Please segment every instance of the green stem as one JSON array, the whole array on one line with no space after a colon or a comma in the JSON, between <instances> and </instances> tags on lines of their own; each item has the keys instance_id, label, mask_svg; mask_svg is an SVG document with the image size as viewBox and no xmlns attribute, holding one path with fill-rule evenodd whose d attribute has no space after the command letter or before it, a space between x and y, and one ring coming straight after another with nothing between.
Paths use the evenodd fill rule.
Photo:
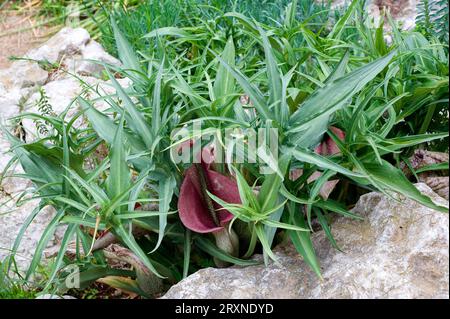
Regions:
<instances>
[{"instance_id":1,"label":"green stem","mask_svg":"<svg viewBox=\"0 0 450 319\"><path fill-rule=\"evenodd\" d=\"M428 129L434 114L436 108L436 104L432 104L434 105L429 106L424 120L420 128L419 133L420 134L425 134Z\"/></svg>"}]
</instances>

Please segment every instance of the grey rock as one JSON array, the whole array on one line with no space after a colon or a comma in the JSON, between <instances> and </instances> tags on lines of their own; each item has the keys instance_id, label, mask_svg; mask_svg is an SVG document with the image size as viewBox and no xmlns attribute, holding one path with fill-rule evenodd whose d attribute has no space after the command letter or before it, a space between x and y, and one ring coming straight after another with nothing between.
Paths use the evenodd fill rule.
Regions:
<instances>
[{"instance_id":1,"label":"grey rock","mask_svg":"<svg viewBox=\"0 0 450 319\"><path fill-rule=\"evenodd\" d=\"M23 58L30 60L22 60L16 61L7 69L0 70L0 99L9 99L17 102L18 98L11 98L18 89L38 87L52 81L54 77L68 77L69 75L64 72L54 72L50 75L37 61L48 62L59 66L66 71L77 73L86 76L90 76L99 77L103 69L103 65L91 61L96 61L113 65L120 65L119 61L104 51L101 45L92 39L87 31L81 28L64 28L38 48L30 50Z\"/></svg>"},{"instance_id":2,"label":"grey rock","mask_svg":"<svg viewBox=\"0 0 450 319\"><path fill-rule=\"evenodd\" d=\"M26 219L38 205L38 200L29 201L18 207L14 197L2 192L0 195L0 201L1 205L0 210L0 260L2 260L10 254L10 250L21 227ZM38 242L42 234L49 222L55 215L54 209L50 207L46 207L37 215L24 234L22 241L16 254L15 260L20 270L25 270L28 266L33 256ZM57 245L61 238L57 235L51 238L47 247L51 247Z\"/></svg>"},{"instance_id":3,"label":"grey rock","mask_svg":"<svg viewBox=\"0 0 450 319\"><path fill-rule=\"evenodd\" d=\"M353 211L364 217L363 221L354 220L338 217L332 225L332 231L343 252L333 249L322 231L313 234L313 241L321 266L323 279L319 279L309 268L291 245L285 244L276 248L275 253L279 260L281 266L271 263L266 267L262 265L221 269L209 268L198 271L171 288L163 298L221 298L225 299L242 298L388 298L449 298L449 215L425 207L402 196L397 196L401 202L390 199L379 193L374 192L362 196ZM417 184L417 188L430 197L437 203L448 207L448 202L436 194L426 184Z\"/></svg>"},{"instance_id":4,"label":"grey rock","mask_svg":"<svg viewBox=\"0 0 450 319\"><path fill-rule=\"evenodd\" d=\"M36 60L45 60L51 63L60 63L64 58L81 53L81 49L90 42L90 35L84 28L77 28L73 29L67 27L60 30L59 32L38 48L30 50L26 55L26 57Z\"/></svg>"},{"instance_id":5,"label":"grey rock","mask_svg":"<svg viewBox=\"0 0 450 319\"><path fill-rule=\"evenodd\" d=\"M49 294L44 294L36 297L35 299L60 299L58 300L65 299L78 299L74 297L69 295L65 295L61 296Z\"/></svg>"},{"instance_id":6,"label":"grey rock","mask_svg":"<svg viewBox=\"0 0 450 319\"><path fill-rule=\"evenodd\" d=\"M63 80L71 77L66 71L88 77L101 77L104 66L93 61L114 65L120 65L119 61L104 51L100 44L90 38L89 32L81 28L64 28L38 48L30 50L24 57L26 59L50 62L61 67L49 73L40 66L37 62L26 60L15 61L9 68L0 70L0 119L6 119L24 111L31 104L28 100L39 87L58 80ZM67 82L60 82L59 88L55 90L62 100L72 97L71 92L78 84L66 87L62 86L69 83L78 82L73 78ZM59 84L50 84L51 87ZM92 80L87 82L92 84Z\"/></svg>"},{"instance_id":7,"label":"grey rock","mask_svg":"<svg viewBox=\"0 0 450 319\"><path fill-rule=\"evenodd\" d=\"M76 72L81 75L88 75L93 76L100 77L104 68L101 64L93 62L91 61L98 61L106 64L113 65L119 65L120 63L117 59L105 52L103 48L97 41L91 40L87 45L82 48L82 56L83 60L80 61L76 69Z\"/></svg>"},{"instance_id":8,"label":"grey rock","mask_svg":"<svg viewBox=\"0 0 450 319\"><path fill-rule=\"evenodd\" d=\"M81 75L90 76L100 76L103 69L102 65L89 60L93 60L119 66L120 63L117 59L106 53L100 44L90 38L89 32L82 28L73 28L66 27L61 30L42 46L27 53L27 57L37 60L45 60L55 64L59 64L66 68L71 72L77 73Z\"/></svg>"},{"instance_id":9,"label":"grey rock","mask_svg":"<svg viewBox=\"0 0 450 319\"><path fill-rule=\"evenodd\" d=\"M40 67L37 63L28 61L15 61L8 69L0 70L0 85L3 91L9 90L13 88L24 88L31 87L44 84L48 77L48 73Z\"/></svg>"}]
</instances>

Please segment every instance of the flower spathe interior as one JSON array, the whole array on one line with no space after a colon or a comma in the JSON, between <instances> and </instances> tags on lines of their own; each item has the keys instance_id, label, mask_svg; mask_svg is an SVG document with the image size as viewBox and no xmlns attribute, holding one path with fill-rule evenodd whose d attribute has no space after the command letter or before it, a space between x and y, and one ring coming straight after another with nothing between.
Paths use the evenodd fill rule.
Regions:
<instances>
[{"instance_id":1,"label":"flower spathe interior","mask_svg":"<svg viewBox=\"0 0 450 319\"><path fill-rule=\"evenodd\" d=\"M183 224L189 229L198 233L207 233L221 230L228 222L232 220L233 216L229 211L224 209L218 204L212 201L208 196L206 190L224 201L228 203L237 204L241 204L237 183L231 178L214 171L203 163L198 164L194 164L185 171L185 176L181 186L178 206L180 218ZM205 184L201 183L203 177Z\"/></svg>"}]
</instances>

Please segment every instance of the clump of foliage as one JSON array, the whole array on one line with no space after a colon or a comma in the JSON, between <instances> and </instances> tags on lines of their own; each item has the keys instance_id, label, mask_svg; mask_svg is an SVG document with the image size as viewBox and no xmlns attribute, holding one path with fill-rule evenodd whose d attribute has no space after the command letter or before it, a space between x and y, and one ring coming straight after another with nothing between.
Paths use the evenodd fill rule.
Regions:
<instances>
[{"instance_id":1,"label":"clump of foliage","mask_svg":"<svg viewBox=\"0 0 450 319\"><path fill-rule=\"evenodd\" d=\"M420 0L417 7L418 9L418 15L416 19L416 24L418 25L418 29L428 35L434 36L444 43L449 43L449 8L448 1L442 0Z\"/></svg>"},{"instance_id":2,"label":"clump of foliage","mask_svg":"<svg viewBox=\"0 0 450 319\"><path fill-rule=\"evenodd\" d=\"M212 0L146 0L133 7L129 5L117 7L114 11L103 10L104 17L112 16L115 20L134 49L145 54L149 53L148 49L152 50L151 42L142 37L155 29L165 27L195 27L202 24L208 25L212 28L228 28L227 23L221 19L217 19L226 12L236 12L254 19L259 22L270 25L279 25L284 18L286 6L290 4L290 0L264 0L260 1ZM327 20L330 14L330 5L331 1L325 0L321 2L316 2L312 0L303 0L296 3L296 19L302 20L310 26L320 29ZM96 24L101 35L99 39L108 52L117 55L117 49L113 30L110 24L104 24L101 19Z\"/></svg>"},{"instance_id":3,"label":"clump of foliage","mask_svg":"<svg viewBox=\"0 0 450 319\"><path fill-rule=\"evenodd\" d=\"M9 273L7 266L4 263L0 262L0 299L31 299L35 297L38 292L34 289L29 287L26 282L19 278L21 277L16 278L12 278Z\"/></svg>"},{"instance_id":4,"label":"clump of foliage","mask_svg":"<svg viewBox=\"0 0 450 319\"><path fill-rule=\"evenodd\" d=\"M48 135L25 144L4 130L12 145L13 161L19 161L25 172L22 176L33 181L35 188L27 198L41 198L41 203L24 224L12 249L16 253L24 230L44 206L51 205L58 211L42 236L26 276L30 278L36 270L47 242L59 225L68 226L44 290L63 286L66 266L79 266L82 289L101 277L103 283L149 297L202 267L235 264L244 266L258 263L249 257L261 251L265 262L278 260L271 250L277 242L290 241L315 273L320 277L320 267L311 240L313 221L317 221L334 247L339 248L332 235L331 220L335 214L358 219L348 208L364 191L377 190L391 197L398 193L440 211L448 211L419 192L400 170L400 160L418 147L448 137L448 131L433 122L437 114L448 112L448 53L437 40L430 41L420 33L399 31L392 21L392 44L385 43L383 25L377 26L366 16L360 1L355 0L330 29L312 27L307 21L297 19L297 0L288 5L280 22L268 25L237 12L219 13L214 20L152 30L143 37L153 44L145 52L136 52L113 18L111 24L122 67L106 67L116 94L106 95L90 87L93 98L79 97L71 106L79 105L78 112L70 118L67 110L61 114L21 114L17 118L43 119L52 129ZM211 140L202 140L188 128L200 120L204 134L231 129L243 136L250 131L278 129L278 161L270 151L264 156L249 145L247 151L259 159L259 164L233 161L211 165L173 162L171 153L182 147L208 149ZM111 251L100 246L106 235L120 244ZM171 132L186 127L190 133L184 140L174 140ZM132 84L124 89L113 74L129 78ZM111 267L111 258L127 263L133 267ZM108 109L101 113L94 106L99 100L108 104ZM270 166L272 173L262 174L258 165ZM73 124L82 117L87 124L79 127ZM240 151L232 147L226 150L235 157ZM76 248L68 253L73 240Z\"/></svg>"},{"instance_id":5,"label":"clump of foliage","mask_svg":"<svg viewBox=\"0 0 450 319\"><path fill-rule=\"evenodd\" d=\"M122 29L133 46L140 50L147 48L147 42L141 39L143 35L158 27L195 25L201 21L214 20L218 15L231 11L239 12L264 23L275 24L282 20L285 7L289 4L290 0L264 0L258 1L218 0L147 0L143 1L133 0L83 0L79 1L67 0L40 0L27 3L12 1L11 9L21 13L34 15L40 18L37 26L48 25L59 25L64 24L75 27L83 27L90 33L93 39L98 39L108 52L116 54L117 50L112 29L108 22L112 15ZM330 0L317 1L311 0L303 0L298 3L297 18L311 17L311 24L321 25L328 16ZM21 29L13 31L15 33L25 30Z\"/></svg>"}]
</instances>

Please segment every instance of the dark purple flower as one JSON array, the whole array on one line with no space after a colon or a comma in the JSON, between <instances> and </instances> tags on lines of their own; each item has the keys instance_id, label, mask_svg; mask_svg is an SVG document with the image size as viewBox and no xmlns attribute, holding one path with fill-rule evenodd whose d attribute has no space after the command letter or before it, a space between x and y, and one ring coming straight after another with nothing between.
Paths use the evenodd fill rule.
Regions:
<instances>
[{"instance_id":1,"label":"dark purple flower","mask_svg":"<svg viewBox=\"0 0 450 319\"><path fill-rule=\"evenodd\" d=\"M229 221L233 218L232 214L213 201L208 195L206 190L227 203L236 204L241 204L238 187L235 180L212 170L209 164L205 164L202 159L202 164L194 164L185 171L185 176L181 186L178 204L179 215L182 222L187 228L198 233L203 233L216 232L222 230ZM210 152L206 156L213 156ZM206 153L203 149L202 153Z\"/></svg>"}]
</instances>

